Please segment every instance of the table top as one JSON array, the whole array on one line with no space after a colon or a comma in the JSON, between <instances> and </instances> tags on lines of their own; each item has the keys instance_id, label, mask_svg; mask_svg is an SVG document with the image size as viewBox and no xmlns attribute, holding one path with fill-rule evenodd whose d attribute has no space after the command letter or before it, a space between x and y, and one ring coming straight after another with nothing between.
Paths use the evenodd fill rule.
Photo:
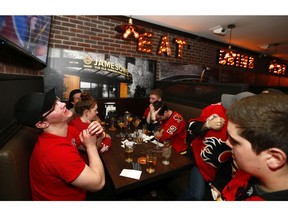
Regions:
<instances>
[{"instance_id":1,"label":"table top","mask_svg":"<svg viewBox=\"0 0 288 216\"><path fill-rule=\"evenodd\" d=\"M132 163L125 162L125 152L123 147L121 147L121 142L120 138L115 137L120 132L106 130L108 134L112 137L112 144L109 151L101 155L102 160L104 165L110 176L115 188L115 193L117 194L149 184L177 174L188 168L192 166L193 162L187 157L182 155L177 152L172 148L171 160L169 165L162 165L162 151L154 148L156 145L150 142L141 144L137 144L134 149L133 156L133 162L137 162L138 157L145 157L147 153L152 151L157 153L157 160L155 172L151 174L146 172L146 164L141 164L141 168L142 172L141 176L139 180L131 178L119 176L123 169L132 169Z\"/></svg>"}]
</instances>

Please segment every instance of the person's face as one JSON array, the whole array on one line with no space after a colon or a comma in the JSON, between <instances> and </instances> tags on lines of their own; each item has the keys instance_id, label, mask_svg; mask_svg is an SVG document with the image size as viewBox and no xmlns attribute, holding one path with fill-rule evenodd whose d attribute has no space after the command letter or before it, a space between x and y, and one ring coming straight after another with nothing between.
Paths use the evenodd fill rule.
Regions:
<instances>
[{"instance_id":1,"label":"person's face","mask_svg":"<svg viewBox=\"0 0 288 216\"><path fill-rule=\"evenodd\" d=\"M81 93L77 93L73 95L73 101L71 102L75 107L75 105L81 98Z\"/></svg>"},{"instance_id":2,"label":"person's face","mask_svg":"<svg viewBox=\"0 0 288 216\"><path fill-rule=\"evenodd\" d=\"M161 101L161 100L157 95L151 94L150 95L149 100L150 104L151 104L156 101L158 100Z\"/></svg>"},{"instance_id":3,"label":"person's face","mask_svg":"<svg viewBox=\"0 0 288 216\"><path fill-rule=\"evenodd\" d=\"M95 120L97 119L98 109L98 107L96 103L95 106L89 110L88 109L87 116L90 121Z\"/></svg>"},{"instance_id":4,"label":"person's face","mask_svg":"<svg viewBox=\"0 0 288 216\"><path fill-rule=\"evenodd\" d=\"M263 152L258 155L252 150L252 147L250 142L237 134L239 130L236 126L236 125L229 121L228 122L228 128L227 126L228 134L228 138L226 142L226 143L232 150L232 156L234 160L239 168L254 176L257 176L257 173L262 171L263 170L265 155Z\"/></svg>"},{"instance_id":5,"label":"person's face","mask_svg":"<svg viewBox=\"0 0 288 216\"><path fill-rule=\"evenodd\" d=\"M68 120L68 119L72 117L73 113L66 108L66 103L61 102L58 98L55 103L51 109L42 115L45 116L47 117L45 117L50 124L58 122L57 123L62 121L64 122Z\"/></svg>"},{"instance_id":6,"label":"person's face","mask_svg":"<svg viewBox=\"0 0 288 216\"><path fill-rule=\"evenodd\" d=\"M159 115L157 112L156 117L156 119L159 121L164 121L168 119L167 112L168 111L164 111L164 114L163 115Z\"/></svg>"}]
</instances>

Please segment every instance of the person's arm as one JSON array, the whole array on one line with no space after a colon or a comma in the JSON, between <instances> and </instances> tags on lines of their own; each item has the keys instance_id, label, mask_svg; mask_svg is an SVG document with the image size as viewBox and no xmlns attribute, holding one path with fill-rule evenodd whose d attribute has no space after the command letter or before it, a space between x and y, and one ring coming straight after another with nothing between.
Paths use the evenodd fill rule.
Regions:
<instances>
[{"instance_id":1,"label":"person's arm","mask_svg":"<svg viewBox=\"0 0 288 216\"><path fill-rule=\"evenodd\" d=\"M104 187L105 183L105 177L104 168L97 149L97 146L95 145L97 137L95 136L103 136L103 129L101 125L97 122L93 121L89 126L88 129L82 131L80 135L80 138L82 142L86 149L87 154L89 163L89 165L85 165L84 169L81 173L71 184L75 186L90 191L98 191L102 189Z\"/></svg>"},{"instance_id":2,"label":"person's arm","mask_svg":"<svg viewBox=\"0 0 288 216\"><path fill-rule=\"evenodd\" d=\"M205 122L197 121L194 121L190 122L188 129L189 133L194 135L196 136L201 135L206 133L208 129L205 124Z\"/></svg>"},{"instance_id":3,"label":"person's arm","mask_svg":"<svg viewBox=\"0 0 288 216\"><path fill-rule=\"evenodd\" d=\"M153 123L156 119L156 116L154 115L155 111L153 105L151 104L149 105L150 109L146 119L146 122L149 124Z\"/></svg>"}]
</instances>

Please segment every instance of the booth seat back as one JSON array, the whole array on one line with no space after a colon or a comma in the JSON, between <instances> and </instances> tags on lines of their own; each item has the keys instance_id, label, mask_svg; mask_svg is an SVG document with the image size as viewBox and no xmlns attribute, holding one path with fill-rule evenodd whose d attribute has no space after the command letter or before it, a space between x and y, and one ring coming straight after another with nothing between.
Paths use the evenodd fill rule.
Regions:
<instances>
[{"instance_id":1,"label":"booth seat back","mask_svg":"<svg viewBox=\"0 0 288 216\"><path fill-rule=\"evenodd\" d=\"M35 144L37 140L37 132L32 128L26 127L22 127L0 150L0 200L14 201L27 200L32 200L30 185L29 172L29 162L32 151Z\"/></svg>"},{"instance_id":2,"label":"booth seat back","mask_svg":"<svg viewBox=\"0 0 288 216\"><path fill-rule=\"evenodd\" d=\"M192 118L196 118L200 116L202 111L202 109L201 108L197 108L187 105L172 102L168 101L170 102L165 102L169 108L176 111L180 113L186 121L188 125L188 121Z\"/></svg>"}]
</instances>

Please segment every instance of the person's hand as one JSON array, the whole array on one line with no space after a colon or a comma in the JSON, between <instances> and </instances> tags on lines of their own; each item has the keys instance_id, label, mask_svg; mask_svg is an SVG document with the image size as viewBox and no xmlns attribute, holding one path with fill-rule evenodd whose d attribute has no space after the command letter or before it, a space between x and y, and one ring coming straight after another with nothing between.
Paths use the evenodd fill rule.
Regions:
<instances>
[{"instance_id":1,"label":"person's hand","mask_svg":"<svg viewBox=\"0 0 288 216\"><path fill-rule=\"evenodd\" d=\"M221 130L222 128L225 124L225 119L221 117L218 116L211 119L212 120L207 119L206 124L206 128L211 129L217 130Z\"/></svg>"},{"instance_id":2,"label":"person's hand","mask_svg":"<svg viewBox=\"0 0 288 216\"><path fill-rule=\"evenodd\" d=\"M101 124L97 121L94 121L90 123L87 129L90 134L92 135L96 135L97 137L101 136L104 130Z\"/></svg>"},{"instance_id":3,"label":"person's hand","mask_svg":"<svg viewBox=\"0 0 288 216\"><path fill-rule=\"evenodd\" d=\"M152 104L152 106L153 108L150 108L150 113L151 119L152 121L156 121L157 119L156 120L156 115L157 115L161 108L159 108L159 109L155 111L154 107L153 106Z\"/></svg>"},{"instance_id":4,"label":"person's hand","mask_svg":"<svg viewBox=\"0 0 288 216\"><path fill-rule=\"evenodd\" d=\"M79 136L81 141L83 144L83 145L85 148L86 149L93 145L95 146L96 145L96 141L97 137L96 136L91 134L88 129L86 129L82 131Z\"/></svg>"}]
</instances>

